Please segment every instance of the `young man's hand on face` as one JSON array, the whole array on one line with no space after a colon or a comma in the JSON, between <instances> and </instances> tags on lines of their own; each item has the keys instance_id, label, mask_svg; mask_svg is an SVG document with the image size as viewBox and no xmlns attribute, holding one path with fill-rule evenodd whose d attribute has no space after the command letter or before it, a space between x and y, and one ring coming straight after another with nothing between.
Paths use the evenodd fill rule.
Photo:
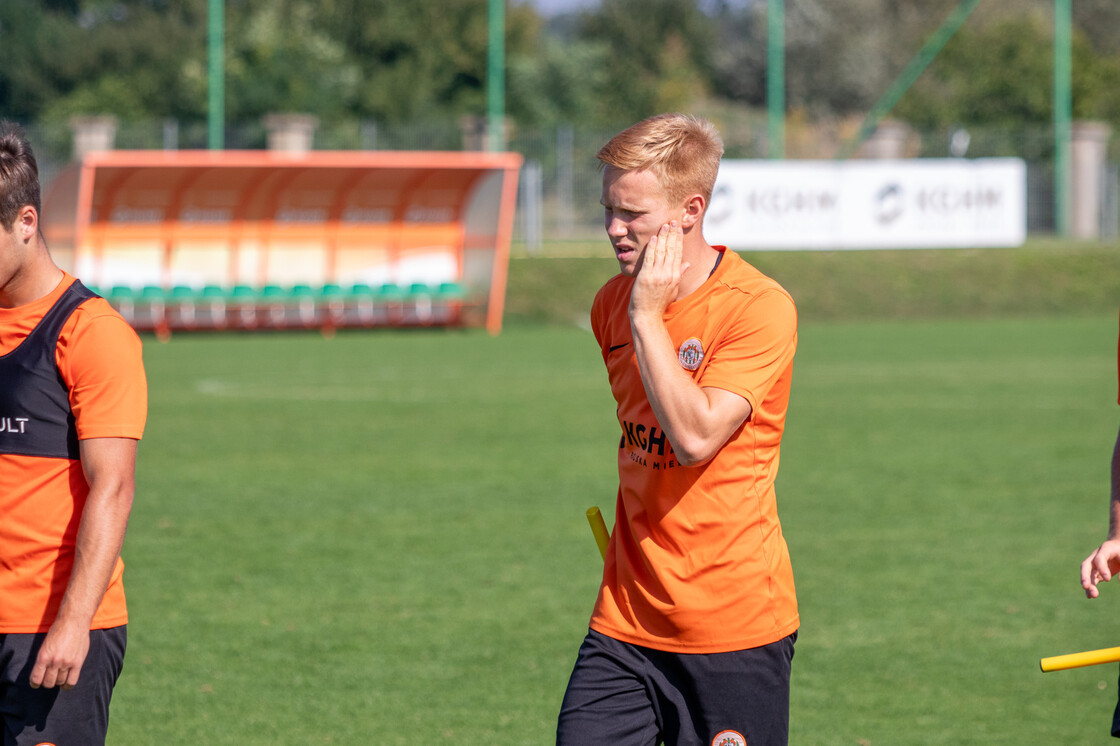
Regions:
<instances>
[{"instance_id":1,"label":"young man's hand on face","mask_svg":"<svg viewBox=\"0 0 1120 746\"><path fill-rule=\"evenodd\" d=\"M631 294L630 311L631 318L644 315L660 317L670 303L676 300L682 276L690 265L682 263L683 247L683 229L679 221L675 220L662 226L650 240L644 252Z\"/></svg>"}]
</instances>

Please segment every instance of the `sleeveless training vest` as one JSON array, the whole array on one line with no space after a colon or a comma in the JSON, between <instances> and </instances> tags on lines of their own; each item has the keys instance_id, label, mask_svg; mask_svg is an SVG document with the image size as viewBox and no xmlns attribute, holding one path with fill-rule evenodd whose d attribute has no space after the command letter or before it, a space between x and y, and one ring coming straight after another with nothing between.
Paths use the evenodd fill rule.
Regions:
<instances>
[{"instance_id":1,"label":"sleeveless training vest","mask_svg":"<svg viewBox=\"0 0 1120 746\"><path fill-rule=\"evenodd\" d=\"M69 392L58 370L55 357L59 335L64 324L78 306L85 301L98 296L75 280L16 349L0 358L0 453L6 454L79 460L79 446L74 417L69 404Z\"/></svg>"}]
</instances>

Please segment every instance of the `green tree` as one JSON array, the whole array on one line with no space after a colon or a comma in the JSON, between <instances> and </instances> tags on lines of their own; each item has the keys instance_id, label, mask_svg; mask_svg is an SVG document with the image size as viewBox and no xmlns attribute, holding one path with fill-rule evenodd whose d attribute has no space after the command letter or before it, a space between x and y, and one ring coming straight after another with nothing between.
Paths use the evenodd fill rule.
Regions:
<instances>
[{"instance_id":1,"label":"green tree","mask_svg":"<svg viewBox=\"0 0 1120 746\"><path fill-rule=\"evenodd\" d=\"M481 114L485 108L488 33L486 0L225 0L226 115L230 121L255 119L268 112L306 111L325 119L349 117L407 121L421 117L450 119L466 113ZM207 0L5 0L0 3L0 43L6 63L0 67L0 113L13 118L62 120L76 113L107 113L130 119L171 116L196 120L206 116L208 79ZM531 7L518 5L507 11L506 50L511 60L531 58L540 46L540 21Z\"/></svg>"},{"instance_id":2,"label":"green tree","mask_svg":"<svg viewBox=\"0 0 1120 746\"><path fill-rule=\"evenodd\" d=\"M317 4L326 36L343 45L358 68L360 78L351 112L355 115L396 122L413 120L419 117L449 118L468 113L482 114L485 110L488 38L487 0L323 0ZM528 6L513 6L507 10L505 48L509 60L532 55L539 45L540 20Z\"/></svg>"},{"instance_id":3,"label":"green tree","mask_svg":"<svg viewBox=\"0 0 1120 746\"><path fill-rule=\"evenodd\" d=\"M120 0L115 2L10 0L0 4L0 46L4 51L5 64L0 67L0 112L21 119L61 120L77 113L109 113L127 117L182 115L197 111L199 102L192 100L182 74L183 60L189 57L193 42L191 28L197 24L196 0L190 3L170 3L163 0Z\"/></svg>"},{"instance_id":4,"label":"green tree","mask_svg":"<svg viewBox=\"0 0 1120 746\"><path fill-rule=\"evenodd\" d=\"M628 122L670 109L682 109L707 96L711 87L712 63L710 52L718 31L712 17L704 13L694 0L603 0L599 8L584 15L580 25L581 38L604 45L609 51L606 67L608 77L607 88L601 94L607 98L609 108L606 125Z\"/></svg>"},{"instance_id":5,"label":"green tree","mask_svg":"<svg viewBox=\"0 0 1120 746\"><path fill-rule=\"evenodd\" d=\"M1051 18L1039 12L994 19L988 23L968 24L959 31L900 102L896 110L898 116L924 128L946 127L953 124L1019 126L1026 124L1047 125L1053 118L1053 28ZM1120 112L1120 66L1116 57L1106 57L1095 52L1086 34L1075 28L1072 55L1072 95L1075 117L1115 119Z\"/></svg>"},{"instance_id":6,"label":"green tree","mask_svg":"<svg viewBox=\"0 0 1120 746\"><path fill-rule=\"evenodd\" d=\"M610 59L610 49L605 43L563 39L544 35L535 55L518 54L510 58L507 70L507 110L511 118L524 125L546 126L566 122L595 123L610 119L608 63Z\"/></svg>"},{"instance_id":7,"label":"green tree","mask_svg":"<svg viewBox=\"0 0 1120 746\"><path fill-rule=\"evenodd\" d=\"M226 26L226 113L230 121L253 120L271 112L308 112L323 118L340 117L353 112L360 94L362 70L343 42L331 36L317 4L303 0L259 0L255 2L230 2ZM194 65L192 79L199 86L205 86L205 69Z\"/></svg>"}]
</instances>

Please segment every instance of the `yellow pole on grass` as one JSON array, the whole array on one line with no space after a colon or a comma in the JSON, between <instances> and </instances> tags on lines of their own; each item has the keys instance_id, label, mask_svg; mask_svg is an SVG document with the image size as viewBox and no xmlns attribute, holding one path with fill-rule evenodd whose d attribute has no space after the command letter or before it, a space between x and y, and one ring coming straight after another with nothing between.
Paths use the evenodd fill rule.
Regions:
<instances>
[{"instance_id":1,"label":"yellow pole on grass","mask_svg":"<svg viewBox=\"0 0 1120 746\"><path fill-rule=\"evenodd\" d=\"M598 507L591 507L586 511L587 519L603 560L605 561L609 539L609 533L604 520Z\"/></svg>"},{"instance_id":2,"label":"yellow pole on grass","mask_svg":"<svg viewBox=\"0 0 1120 746\"><path fill-rule=\"evenodd\" d=\"M1120 647L1109 648L1056 656L1041 659L1040 664L1042 672L1048 672L1115 662L1120 661Z\"/></svg>"}]
</instances>

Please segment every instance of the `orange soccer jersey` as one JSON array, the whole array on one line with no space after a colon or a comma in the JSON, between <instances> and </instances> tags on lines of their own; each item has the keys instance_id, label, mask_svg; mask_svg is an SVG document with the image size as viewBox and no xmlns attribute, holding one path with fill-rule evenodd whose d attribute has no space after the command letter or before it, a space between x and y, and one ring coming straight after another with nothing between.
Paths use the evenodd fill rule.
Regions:
<instances>
[{"instance_id":1,"label":"orange soccer jersey","mask_svg":"<svg viewBox=\"0 0 1120 746\"><path fill-rule=\"evenodd\" d=\"M65 591L73 564L78 526L89 490L79 460L0 453L0 633L47 632ZM55 358L59 372L69 392L69 401L79 439L107 437L141 438L146 420L147 392L139 337L106 301L96 298L84 302L69 318L60 331ZM8 355L22 343L75 279L69 275L47 296L18 308L0 308L0 355ZM122 579L123 562L118 559L110 584L92 623L92 629L111 628L128 622Z\"/></svg>"},{"instance_id":2,"label":"orange soccer jersey","mask_svg":"<svg viewBox=\"0 0 1120 746\"><path fill-rule=\"evenodd\" d=\"M708 463L693 468L679 465L647 399L634 354L627 307L633 280L619 274L600 289L592 308L592 326L604 358L622 432L618 455L619 483L615 522L591 628L627 643L671 652L714 653L746 649L772 643L796 631L799 623L791 562L778 518L774 486L790 389L792 362L796 346L796 307L787 292L732 252L717 246L725 254L714 272L698 290L668 306L664 318L681 364L700 386L728 390L750 401L752 414Z\"/></svg>"}]
</instances>

